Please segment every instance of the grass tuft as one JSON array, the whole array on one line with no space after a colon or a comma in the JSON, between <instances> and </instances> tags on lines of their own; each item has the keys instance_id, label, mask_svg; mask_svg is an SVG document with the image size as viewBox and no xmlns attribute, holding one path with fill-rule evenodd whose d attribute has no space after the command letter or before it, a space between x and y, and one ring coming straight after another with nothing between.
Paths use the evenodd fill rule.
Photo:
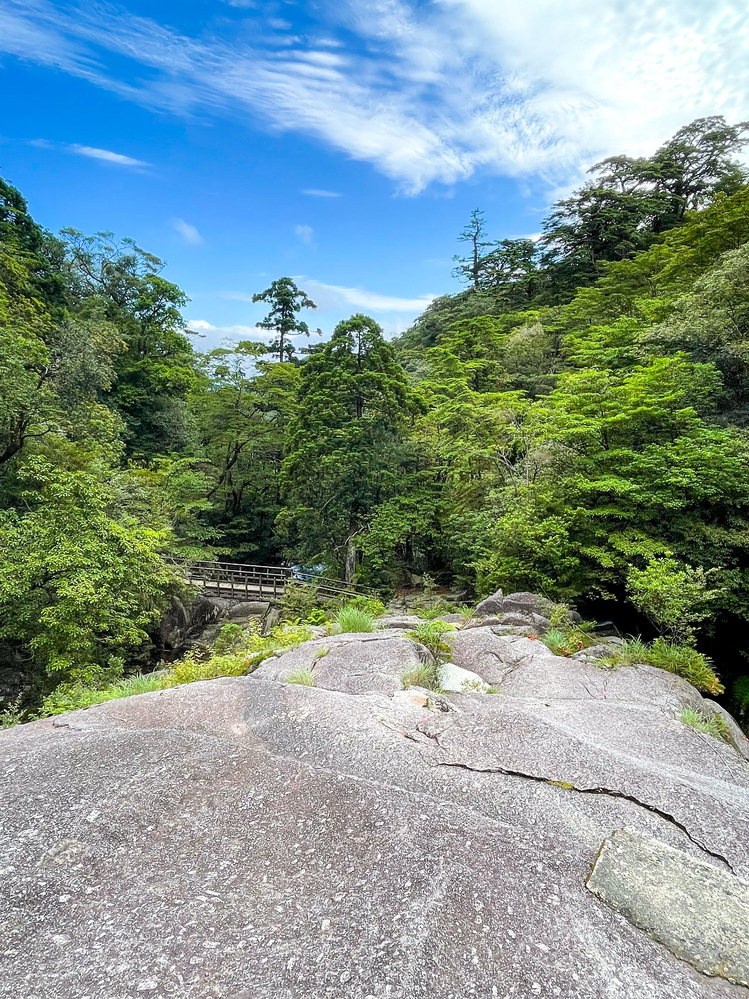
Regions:
<instances>
[{"instance_id":1,"label":"grass tuft","mask_svg":"<svg viewBox=\"0 0 749 999\"><path fill-rule=\"evenodd\" d=\"M729 729L725 720L718 715L713 715L708 718L696 709L690 708L685 708L680 714L679 719L683 724L687 725L700 732L708 735L714 738L729 742Z\"/></svg>"},{"instance_id":2,"label":"grass tuft","mask_svg":"<svg viewBox=\"0 0 749 999\"><path fill-rule=\"evenodd\" d=\"M312 670L303 668L301 668L291 672L286 678L286 682L288 683L311 687L315 686L315 681Z\"/></svg>"},{"instance_id":3,"label":"grass tuft","mask_svg":"<svg viewBox=\"0 0 749 999\"><path fill-rule=\"evenodd\" d=\"M405 672L402 677L402 683L403 689L407 689L411 687L420 687L436 691L439 690L439 686L436 665L433 663L429 664L422 664L411 669Z\"/></svg>"},{"instance_id":4,"label":"grass tuft","mask_svg":"<svg viewBox=\"0 0 749 999\"><path fill-rule=\"evenodd\" d=\"M339 610L336 620L340 627L342 632L347 633L373 632L375 630L373 617L371 613L365 609L349 604L348 604Z\"/></svg>"}]
</instances>

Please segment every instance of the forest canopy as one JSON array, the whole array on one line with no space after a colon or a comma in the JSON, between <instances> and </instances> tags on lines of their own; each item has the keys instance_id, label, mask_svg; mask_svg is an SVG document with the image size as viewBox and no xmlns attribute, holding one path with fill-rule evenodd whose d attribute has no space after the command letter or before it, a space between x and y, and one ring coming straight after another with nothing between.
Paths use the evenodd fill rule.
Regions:
<instances>
[{"instance_id":1,"label":"forest canopy","mask_svg":"<svg viewBox=\"0 0 749 999\"><path fill-rule=\"evenodd\" d=\"M291 339L311 334L298 312L315 304L286 276L253 296L269 306L263 325L275 338L270 345L246 341L198 353L184 325L185 292L163 277L163 261L128 239L67 229L55 237L34 221L19 190L0 182L0 659L46 691L60 682L97 682L120 675L147 656L151 633L173 594L182 588L180 559L212 557L269 564L303 562L390 592L425 576L481 596L500 587L616 607L652 608L677 586L702 578L711 609L699 621L702 642L718 631L744 636L749 616L749 188L737 157L749 137L749 126L713 117L687 124L648 158L612 157L590 168L590 181L552 208L539 239L490 239L484 213L476 209L458 239L467 252L455 259L465 290L436 299L405 334L390 343L371 316L343 318L327 341L296 346Z\"/></svg>"}]
</instances>

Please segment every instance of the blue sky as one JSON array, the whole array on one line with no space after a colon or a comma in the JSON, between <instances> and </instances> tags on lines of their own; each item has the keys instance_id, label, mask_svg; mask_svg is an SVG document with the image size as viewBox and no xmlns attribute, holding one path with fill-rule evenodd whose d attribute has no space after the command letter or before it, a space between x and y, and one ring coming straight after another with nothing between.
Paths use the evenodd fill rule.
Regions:
<instances>
[{"instance_id":1,"label":"blue sky","mask_svg":"<svg viewBox=\"0 0 749 999\"><path fill-rule=\"evenodd\" d=\"M253 337L264 307L247 301L277 276L293 275L320 306L307 320L328 333L336 321L358 310L372 314L390 335L405 328L431 297L459 287L450 275L457 234L474 206L484 208L493 238L537 233L549 203L580 181L585 166L612 152L648 153L680 126L698 116L719 113L735 121L749 116L749 29L743 0L511 0L207 0L50 3L45 0L0 0L0 172L24 191L35 217L52 231L67 225L89 232L104 229L131 236L169 262L166 276L182 285L192 300L185 314L206 348L226 337Z\"/></svg>"}]
</instances>

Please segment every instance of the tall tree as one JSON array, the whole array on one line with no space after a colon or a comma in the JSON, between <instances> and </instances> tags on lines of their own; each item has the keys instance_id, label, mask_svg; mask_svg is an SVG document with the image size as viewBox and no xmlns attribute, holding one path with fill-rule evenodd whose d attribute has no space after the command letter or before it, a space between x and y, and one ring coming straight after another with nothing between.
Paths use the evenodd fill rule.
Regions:
<instances>
[{"instance_id":1,"label":"tall tree","mask_svg":"<svg viewBox=\"0 0 749 999\"><path fill-rule=\"evenodd\" d=\"M270 352L277 353L279 362L291 360L295 351L294 345L288 341L290 337L302 334L309 336L310 330L306 322L299 320L297 314L303 308L316 309L316 305L303 291L299 289L291 278L284 277L274 281L265 291L253 295L252 301L256 303L261 301L270 304L271 308L267 316L257 324L259 327L274 331L277 337L268 348ZM315 331L321 336L321 330Z\"/></svg>"},{"instance_id":2,"label":"tall tree","mask_svg":"<svg viewBox=\"0 0 749 999\"><path fill-rule=\"evenodd\" d=\"M466 242L470 244L470 251L468 256L462 257L456 254L453 258L457 265L453 271L454 275L470 282L475 290L479 290L483 270L484 260L483 251L491 244L485 239L486 233L486 225L483 211L477 208L472 211L468 222L458 237L461 242Z\"/></svg>"},{"instance_id":3,"label":"tall tree","mask_svg":"<svg viewBox=\"0 0 749 999\"><path fill-rule=\"evenodd\" d=\"M179 287L160 276L165 263L161 259L143 250L131 239L116 240L109 231L87 236L73 229L65 229L62 234L66 245L65 266L70 310L81 319L102 318L114 326L123 346L115 361L115 379L107 400L122 417L126 425L129 452L148 456L180 450L191 439L185 399L196 382L195 358L180 310L189 301Z\"/></svg>"},{"instance_id":4,"label":"tall tree","mask_svg":"<svg viewBox=\"0 0 749 999\"><path fill-rule=\"evenodd\" d=\"M303 558L321 558L339 567L349 579L353 574L357 557L357 536L367 529L375 508L395 491L398 477L400 426L413 405L406 374L398 363L378 324L369 317L359 314L338 324L330 341L302 365L298 411L289 426L286 458L283 465L282 482L288 509L281 514L279 526L287 533L293 552Z\"/></svg>"}]
</instances>

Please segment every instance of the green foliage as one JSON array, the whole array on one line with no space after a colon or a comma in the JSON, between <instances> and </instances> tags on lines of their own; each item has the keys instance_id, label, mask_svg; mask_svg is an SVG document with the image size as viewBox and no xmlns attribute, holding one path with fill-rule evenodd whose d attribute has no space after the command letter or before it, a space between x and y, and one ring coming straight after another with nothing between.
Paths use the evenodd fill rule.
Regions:
<instances>
[{"instance_id":1,"label":"green foliage","mask_svg":"<svg viewBox=\"0 0 749 999\"><path fill-rule=\"evenodd\" d=\"M287 507L277 519L277 527L286 538L289 547L301 561L320 560L345 570L346 578L352 578L359 558L358 540L371 522L375 509L396 492L403 479L398 475L404 417L414 408L406 376L396 361L391 347L384 340L381 329L371 318L357 314L337 326L329 342L312 354L302 368L297 411L288 428L287 455L282 467L282 485Z\"/></svg>"},{"instance_id":2,"label":"green foliage","mask_svg":"<svg viewBox=\"0 0 749 999\"><path fill-rule=\"evenodd\" d=\"M103 689L149 658L149 635L180 581L168 559L216 553L237 561L324 563L343 578L390 590L428 576L477 592L528 589L568 601L582 594L635 604L663 634L644 657L715 693L721 683L693 647L701 632L749 621L749 189L734 158L745 144L748 126L713 117L688 124L647 158L614 157L594 167L588 184L554 207L542 240L491 240L478 209L462 235L471 251L458 262L470 288L435 300L398 343L388 343L374 320L358 314L338 324L330 341L308 349L302 363L274 363L263 344L246 342L195 355L183 330L184 293L162 277L162 262L130 241L66 230L58 241L35 225L19 192L0 180L0 637L12 664L23 663L38 688ZM270 305L264 325L277 333L273 355L289 362L294 335L310 333L298 314L313 303L284 277L255 297ZM232 674L250 668L276 644L229 634L208 661L185 664L185 676ZM329 616L306 589L289 584L285 613L289 619L321 622ZM571 655L589 639L560 614L556 649ZM431 618L454 609L433 596L421 613ZM350 601L349 610L381 615L382 604Z\"/></svg>"},{"instance_id":3,"label":"green foliage","mask_svg":"<svg viewBox=\"0 0 749 999\"><path fill-rule=\"evenodd\" d=\"M697 710L692 708L684 708L678 719L684 724L702 733L723 741L729 742L729 728L724 719L719 714L714 714L707 717Z\"/></svg>"},{"instance_id":4,"label":"green foliage","mask_svg":"<svg viewBox=\"0 0 749 999\"><path fill-rule=\"evenodd\" d=\"M717 696L724 693L724 688L718 677L712 669L708 658L691 647L670 643L659 637L651 644L647 661L649 665L674 673L686 680L699 690Z\"/></svg>"},{"instance_id":5,"label":"green foliage","mask_svg":"<svg viewBox=\"0 0 749 999\"><path fill-rule=\"evenodd\" d=\"M375 631L374 620L371 614L364 609L348 604L339 610L336 617L336 622L340 626L341 632L371 632Z\"/></svg>"},{"instance_id":6,"label":"green foliage","mask_svg":"<svg viewBox=\"0 0 749 999\"><path fill-rule=\"evenodd\" d=\"M283 597L283 615L285 619L292 620L297 618L302 619L311 624L318 623L311 620L311 616L317 614L321 611L319 594L317 589L314 585L302 583L290 578L284 584ZM325 619L325 612L322 610L323 618L323 624Z\"/></svg>"},{"instance_id":7,"label":"green foliage","mask_svg":"<svg viewBox=\"0 0 749 999\"><path fill-rule=\"evenodd\" d=\"M328 618L328 614L323 608L317 608L306 615L305 623L314 626L326 625Z\"/></svg>"},{"instance_id":8,"label":"green foliage","mask_svg":"<svg viewBox=\"0 0 749 999\"><path fill-rule=\"evenodd\" d=\"M315 685L315 679L312 670L300 668L288 674L285 681L288 683L311 687Z\"/></svg>"},{"instance_id":9,"label":"green foliage","mask_svg":"<svg viewBox=\"0 0 749 999\"><path fill-rule=\"evenodd\" d=\"M0 730L11 728L23 722L25 713L21 704L21 698L19 697L6 705L0 713Z\"/></svg>"},{"instance_id":10,"label":"green foliage","mask_svg":"<svg viewBox=\"0 0 749 999\"><path fill-rule=\"evenodd\" d=\"M223 625L214 643L213 650L215 654L221 654L234 651L238 649L244 644L246 631L242 626L235 623L228 623Z\"/></svg>"},{"instance_id":11,"label":"green foliage","mask_svg":"<svg viewBox=\"0 0 749 999\"><path fill-rule=\"evenodd\" d=\"M737 714L742 720L749 716L749 675L742 675L737 677L732 686L731 691L732 702L735 708Z\"/></svg>"},{"instance_id":12,"label":"green foliage","mask_svg":"<svg viewBox=\"0 0 749 999\"><path fill-rule=\"evenodd\" d=\"M554 655L563 656L568 656L570 653L567 647L566 634L558 628L551 628L542 636L541 640L549 649Z\"/></svg>"},{"instance_id":13,"label":"green foliage","mask_svg":"<svg viewBox=\"0 0 749 999\"><path fill-rule=\"evenodd\" d=\"M673 643L682 643L692 638L696 624L709 615L707 604L718 597L721 591L709 588L710 572L700 567L693 568L669 557L657 557L649 560L644 568L631 567L628 573L627 588L633 603L655 626L662 635L667 635Z\"/></svg>"},{"instance_id":14,"label":"green foliage","mask_svg":"<svg viewBox=\"0 0 749 999\"><path fill-rule=\"evenodd\" d=\"M355 608L364 611L373 618L377 618L381 616L385 613L385 605L377 598L360 594L356 596L343 598L344 602L343 606Z\"/></svg>"},{"instance_id":15,"label":"green foliage","mask_svg":"<svg viewBox=\"0 0 749 999\"><path fill-rule=\"evenodd\" d=\"M439 691L439 682L438 671L436 661L433 661L427 664L422 664L405 672L402 677L402 684L404 690L413 687L420 687L435 691Z\"/></svg>"},{"instance_id":16,"label":"green foliage","mask_svg":"<svg viewBox=\"0 0 749 999\"><path fill-rule=\"evenodd\" d=\"M638 637L624 640L621 645L617 646L615 653L603 660L606 664L626 667L630 667L642 664L647 664L650 651L648 644L644 642Z\"/></svg>"},{"instance_id":17,"label":"green foliage","mask_svg":"<svg viewBox=\"0 0 749 999\"><path fill-rule=\"evenodd\" d=\"M612 656L604 661L615 666L649 665L676 674L689 682L698 690L716 696L724 693L724 687L719 678L713 670L709 658L689 645L679 645L658 637L651 645L647 645L639 639L633 639L625 643Z\"/></svg>"},{"instance_id":18,"label":"green foliage","mask_svg":"<svg viewBox=\"0 0 749 999\"><path fill-rule=\"evenodd\" d=\"M276 338L267 349L273 353L277 352L279 362L290 361L296 351L289 338L301 334L310 336L310 330L306 323L298 319L297 314L302 308L315 309L316 305L303 291L299 289L291 278L283 277L272 282L271 286L263 292L253 295L252 302L267 302L271 307L267 316L256 325L275 332Z\"/></svg>"},{"instance_id":19,"label":"green foliage","mask_svg":"<svg viewBox=\"0 0 749 999\"><path fill-rule=\"evenodd\" d=\"M451 647L444 639L444 635L455 630L455 626L439 620L431 621L417 624L413 630L406 632L406 636L416 643L424 646L430 654L434 663L438 664L445 661L449 655Z\"/></svg>"},{"instance_id":20,"label":"green foliage","mask_svg":"<svg viewBox=\"0 0 749 999\"><path fill-rule=\"evenodd\" d=\"M23 643L46 672L61 679L86 679L111 657L137 647L147 639L145 629L165 606L178 578L161 557L169 543L169 532L145 527L127 515L114 515L116 497L112 486L103 482L102 472L93 462L83 469L65 470L42 457L27 462L23 477L24 508L0 513L0 545L4 568L0 583L0 636Z\"/></svg>"},{"instance_id":21,"label":"green foliage","mask_svg":"<svg viewBox=\"0 0 749 999\"><path fill-rule=\"evenodd\" d=\"M57 715L70 711L86 708L102 702L145 693L164 688L168 684L165 676L160 672L152 674L137 675L100 687L88 686L82 683L62 684L46 697L39 712L41 716Z\"/></svg>"}]
</instances>

